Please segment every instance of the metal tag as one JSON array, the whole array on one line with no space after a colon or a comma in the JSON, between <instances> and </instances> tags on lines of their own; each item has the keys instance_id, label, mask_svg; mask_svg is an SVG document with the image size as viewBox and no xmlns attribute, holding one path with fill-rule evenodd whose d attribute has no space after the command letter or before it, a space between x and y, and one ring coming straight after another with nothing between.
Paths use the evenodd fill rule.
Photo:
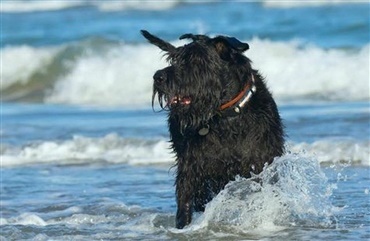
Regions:
<instances>
[{"instance_id":1,"label":"metal tag","mask_svg":"<svg viewBox=\"0 0 370 241\"><path fill-rule=\"evenodd\" d=\"M204 136L208 134L209 132L209 126L208 125L203 127L198 131L198 133L199 135Z\"/></svg>"}]
</instances>

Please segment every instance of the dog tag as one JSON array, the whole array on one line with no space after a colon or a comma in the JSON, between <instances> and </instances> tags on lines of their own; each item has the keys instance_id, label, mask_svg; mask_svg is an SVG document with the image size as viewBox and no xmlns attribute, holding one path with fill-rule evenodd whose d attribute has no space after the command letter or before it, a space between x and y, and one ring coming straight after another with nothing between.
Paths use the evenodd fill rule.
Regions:
<instances>
[{"instance_id":1,"label":"dog tag","mask_svg":"<svg viewBox=\"0 0 370 241\"><path fill-rule=\"evenodd\" d=\"M207 125L203 127L198 131L198 133L199 135L204 136L208 134L209 132L209 126Z\"/></svg>"}]
</instances>

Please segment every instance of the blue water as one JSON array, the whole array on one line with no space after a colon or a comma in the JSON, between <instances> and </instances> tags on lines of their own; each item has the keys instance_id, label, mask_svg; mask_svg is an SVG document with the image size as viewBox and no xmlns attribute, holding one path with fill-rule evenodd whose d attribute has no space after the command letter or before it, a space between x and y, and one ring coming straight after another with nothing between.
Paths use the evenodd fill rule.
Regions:
<instances>
[{"instance_id":1,"label":"blue water","mask_svg":"<svg viewBox=\"0 0 370 241\"><path fill-rule=\"evenodd\" d=\"M0 240L324 240L370 240L370 154L369 25L370 3L294 2L263 1L250 3L225 1L204 3L166 2L82 1L1 1L1 125ZM250 180L238 179L227 186L207 207L204 213L195 213L193 223L183 231L174 228L176 207L174 189L174 157L170 150L165 112L154 113L151 108L152 76L155 70L166 66L161 52L146 42L139 33L140 29L146 29L178 46L187 42L176 40L181 34L191 32L213 35L222 34L234 36L249 43L251 49L245 53L266 78L267 83L277 102L286 127L288 152L259 175L263 185L257 187ZM281 180L272 186L269 182L277 171Z\"/></svg>"},{"instance_id":2,"label":"blue water","mask_svg":"<svg viewBox=\"0 0 370 241\"><path fill-rule=\"evenodd\" d=\"M89 38L99 37L112 40L135 43L144 41L137 30L148 29L168 39L175 39L187 32L202 32L214 34L224 34L234 36L243 39L249 39L255 36L263 39L267 38L274 41L286 41L296 38L301 39L305 43L313 43L326 48L344 48L361 47L369 43L368 29L370 24L366 20L369 13L369 7L367 3L357 4L324 5L320 7L308 8L304 6L293 8L268 8L259 2L249 3L237 3L229 1L222 1L214 3L188 4L179 4L173 8L156 11L128 10L124 11L102 11L98 8L91 6L83 6L64 10L20 13L3 13L2 17L3 23L3 37L2 46L17 45L25 44L34 46L57 45Z\"/></svg>"}]
</instances>

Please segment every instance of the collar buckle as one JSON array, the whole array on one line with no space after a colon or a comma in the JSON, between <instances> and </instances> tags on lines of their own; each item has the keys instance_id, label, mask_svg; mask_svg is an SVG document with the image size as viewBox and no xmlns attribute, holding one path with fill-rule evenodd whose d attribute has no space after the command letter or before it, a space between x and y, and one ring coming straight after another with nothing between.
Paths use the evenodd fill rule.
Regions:
<instances>
[{"instance_id":1,"label":"collar buckle","mask_svg":"<svg viewBox=\"0 0 370 241\"><path fill-rule=\"evenodd\" d=\"M252 84L248 83L245 87L235 98L228 102L224 104L220 107L220 114L224 116L236 116L241 114L242 110L245 106L250 100L253 95L255 94L256 90L254 75L252 74L251 73Z\"/></svg>"}]
</instances>

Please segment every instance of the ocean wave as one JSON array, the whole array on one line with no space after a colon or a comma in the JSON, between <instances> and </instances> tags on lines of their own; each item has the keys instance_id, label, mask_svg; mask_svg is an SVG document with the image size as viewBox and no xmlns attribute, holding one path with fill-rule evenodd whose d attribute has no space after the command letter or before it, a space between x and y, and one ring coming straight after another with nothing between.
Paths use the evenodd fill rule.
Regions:
<instances>
[{"instance_id":1,"label":"ocean wave","mask_svg":"<svg viewBox=\"0 0 370 241\"><path fill-rule=\"evenodd\" d=\"M78 0L70 1L50 0L46 1L42 0L22 0L20 1L6 1L2 2L2 6L0 12L24 12L47 11L53 11L77 7L95 7L101 11L120 11L129 9L142 10L165 10L171 8L184 1L165 1L160 3L156 2L143 0L129 1L114 1L110 0L106 1L100 1Z\"/></svg>"},{"instance_id":2,"label":"ocean wave","mask_svg":"<svg viewBox=\"0 0 370 241\"><path fill-rule=\"evenodd\" d=\"M168 141L162 140L156 141L144 140L126 139L122 138L116 134L110 134L100 138L94 138L79 136L75 136L73 139L59 142L57 141L48 141L33 144L19 148L15 147L3 147L1 158L3 166L12 166L32 164L43 163L53 163L69 165L95 163L103 162L110 163L125 163L135 165L144 164L148 165L152 164L167 163L171 162L173 159L169 149Z\"/></svg>"},{"instance_id":3,"label":"ocean wave","mask_svg":"<svg viewBox=\"0 0 370 241\"><path fill-rule=\"evenodd\" d=\"M341 139L337 140L327 139L322 139L324 140L319 140L312 143L300 142L302 143L294 143L292 142L287 144L287 148L290 153L298 153L302 155L314 157L321 163L325 165L338 164L370 166L370 141L363 141L359 142L353 139Z\"/></svg>"},{"instance_id":4,"label":"ocean wave","mask_svg":"<svg viewBox=\"0 0 370 241\"><path fill-rule=\"evenodd\" d=\"M39 143L35 143L20 147L5 145L2 146L1 154L2 166L7 167L32 164L47 163L52 163L66 165L104 163L116 164L117 163L123 163L133 165L174 164L175 157L170 148L170 143L166 140L156 140L126 139L114 133L98 138L80 136L76 136L69 140L61 141L46 141ZM370 145L369 141L364 141L360 142L353 140L321 140L311 143L294 143L292 142L287 144L288 154L292 153L296 153L302 157L314 157L323 165L341 164L350 165L370 166Z\"/></svg>"},{"instance_id":5,"label":"ocean wave","mask_svg":"<svg viewBox=\"0 0 370 241\"><path fill-rule=\"evenodd\" d=\"M156 48L148 44L133 44L110 41L102 39L90 39L81 42L55 47L42 47L38 48L28 46L8 47L1 49L3 63L1 93L4 101L11 101L16 100L27 101L31 100L52 103L62 103L82 105L121 106L142 106L151 104L152 75L158 69L166 66L162 53ZM358 50L333 49L327 50L314 46L302 46L297 42L276 42L255 38L249 41L251 49L245 54L252 59L254 67L258 69L266 77L267 83L276 98L282 100L310 99L315 100L369 100L369 72L367 68L369 64L369 44ZM172 43L179 45L184 43L178 41Z\"/></svg>"},{"instance_id":6,"label":"ocean wave","mask_svg":"<svg viewBox=\"0 0 370 241\"><path fill-rule=\"evenodd\" d=\"M246 56L250 56L256 68L266 77L268 85L274 94L279 99L293 99L306 98L314 100L367 100L370 98L369 91L369 71L358 66L367 66L369 63L369 50L370 45L363 47L359 52L355 52L335 49L325 50L312 45L300 47L298 42L272 42L268 40L253 39L252 41L250 53Z\"/></svg>"},{"instance_id":7,"label":"ocean wave","mask_svg":"<svg viewBox=\"0 0 370 241\"><path fill-rule=\"evenodd\" d=\"M1 12L25 12L44 11L48 11L59 10L72 7L81 6L85 1L47 1L37 0L33 1L22 0L18 1L2 1L1 6Z\"/></svg>"},{"instance_id":8,"label":"ocean wave","mask_svg":"<svg viewBox=\"0 0 370 241\"><path fill-rule=\"evenodd\" d=\"M183 233L190 240L200 240L206 236L216 240L227 237L234 239L245 239L247 234L259 239L271 236L278 231L293 227L335 228L336 222L336 217L341 209L333 205L330 198L336 186L330 183L318 164L314 159L300 157L293 155L288 155L277 160L260 174L250 179L246 179L238 177L226 185L224 189L207 204L204 213L195 213L193 222L182 230L174 228L175 218L175 212L166 210L150 209L135 205L127 205L118 199L104 197L96 199L96 192L89 191L84 193L84 201L75 205L70 202L61 202L57 195L62 195L54 190L50 192L48 201L38 199L37 204L43 207L29 212L19 213L11 217L0 218L0 225L8 227L4 230L5 235L13 231L12 237L19 239L25 239L19 227L26 227L31 230L37 228L38 239L45 240L52 238L46 235L41 228L51 226L54 230L46 234L61 237L59 233L63 233L63 239L80 240L90 240L111 239L118 236L130 239L141 234L155 233L157 240L167 240L177 234L179 238ZM77 230L84 229L84 233L64 232L72 227ZM37 202L32 197L28 202ZM114 191L106 187L105 192ZM75 199L75 195L69 195ZM59 201L56 205L55 201Z\"/></svg>"},{"instance_id":9,"label":"ocean wave","mask_svg":"<svg viewBox=\"0 0 370 241\"><path fill-rule=\"evenodd\" d=\"M26 86L31 80L33 75L39 73L45 72L49 67L51 63L55 59L58 52L58 48L34 48L29 46L23 45L24 46L12 47L8 47L1 50L1 56L3 63L3 67L1 73L1 89L7 89L12 86L17 85Z\"/></svg>"},{"instance_id":10,"label":"ocean wave","mask_svg":"<svg viewBox=\"0 0 370 241\"><path fill-rule=\"evenodd\" d=\"M101 11L106 11L110 12L114 11L131 10L141 10L160 11L170 9L184 3L189 4L199 3L192 0L181 0L163 1L159 3L155 1L138 0L134 1L117 1L113 0L101 1L79 0L70 1L50 0L46 1L40 0L18 0L16 1L3 1L0 12L11 13L45 11L54 11L78 7L93 7ZM285 8L308 7L319 7L327 5L356 4L360 3L364 4L366 1L351 1L351 2L339 0L304 1L287 1L265 0L261 0L260 2L264 7L271 8ZM218 1L213 1L211 0L206 3L217 3Z\"/></svg>"},{"instance_id":11,"label":"ocean wave","mask_svg":"<svg viewBox=\"0 0 370 241\"><path fill-rule=\"evenodd\" d=\"M287 8L308 7L317 7L329 5L337 5L350 4L354 4L365 3L365 1L357 1L359 0L348 2L350 1L336 0L330 0L310 1L286 1L266 0L262 0L263 6L267 7L280 8Z\"/></svg>"}]
</instances>

